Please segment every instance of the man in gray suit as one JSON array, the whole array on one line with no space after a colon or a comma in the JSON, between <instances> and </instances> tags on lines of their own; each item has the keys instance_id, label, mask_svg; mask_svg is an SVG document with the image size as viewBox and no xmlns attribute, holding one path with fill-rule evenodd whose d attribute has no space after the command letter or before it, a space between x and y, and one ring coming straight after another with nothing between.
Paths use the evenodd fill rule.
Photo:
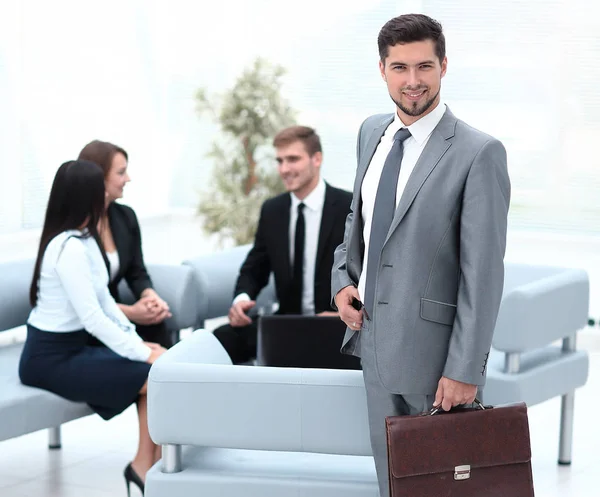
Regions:
<instances>
[{"instance_id":1,"label":"man in gray suit","mask_svg":"<svg viewBox=\"0 0 600 497\"><path fill-rule=\"evenodd\" d=\"M346 223L344 241L336 250L332 275L332 294L341 317L348 327L341 351L361 357L367 396L372 445L382 497L389 494L384 416L418 414L436 405L448 410L454 406L472 403L485 381L486 365L503 289L505 248L510 189L505 149L499 141L459 121L440 100L441 79L446 73L445 41L441 25L425 15L413 14L396 17L384 25L379 34L380 71L395 106L394 114L371 116L360 127L357 146L358 164L351 208Z\"/></svg>"}]
</instances>

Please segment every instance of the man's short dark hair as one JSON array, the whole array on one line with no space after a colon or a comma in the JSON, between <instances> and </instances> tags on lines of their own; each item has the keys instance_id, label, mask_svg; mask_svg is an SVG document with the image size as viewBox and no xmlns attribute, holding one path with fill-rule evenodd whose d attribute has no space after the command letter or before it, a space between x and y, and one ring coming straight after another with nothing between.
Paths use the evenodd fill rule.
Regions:
<instances>
[{"instance_id":1,"label":"man's short dark hair","mask_svg":"<svg viewBox=\"0 0 600 497\"><path fill-rule=\"evenodd\" d=\"M273 141L273 146L276 148L287 146L297 141L302 142L307 152L311 157L318 152L322 152L320 138L313 128L305 126L293 126L278 132Z\"/></svg>"},{"instance_id":2,"label":"man's short dark hair","mask_svg":"<svg viewBox=\"0 0 600 497\"><path fill-rule=\"evenodd\" d=\"M378 44L379 54L381 62L385 64L385 60L389 54L389 48L398 44L403 44L428 40L432 40L435 45L435 52L441 64L445 56L445 38L441 24L437 21L423 14L406 14L394 18L388 21L381 29L378 36Z\"/></svg>"}]
</instances>

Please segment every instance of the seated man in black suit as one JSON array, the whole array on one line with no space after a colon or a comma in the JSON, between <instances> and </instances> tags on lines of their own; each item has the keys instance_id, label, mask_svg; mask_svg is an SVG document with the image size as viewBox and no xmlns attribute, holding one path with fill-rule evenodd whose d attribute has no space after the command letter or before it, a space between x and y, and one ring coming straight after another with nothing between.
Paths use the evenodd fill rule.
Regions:
<instances>
[{"instance_id":1,"label":"seated man in black suit","mask_svg":"<svg viewBox=\"0 0 600 497\"><path fill-rule=\"evenodd\" d=\"M331 272L334 250L343 240L346 218L350 210L352 193L327 185L321 178L322 149L319 137L311 127L293 126L278 133L272 142L275 148L279 174L288 192L265 201L262 207L254 244L241 268L235 290L233 303L228 314L229 324L216 329L214 333L227 351L235 364L244 363L256 357L257 322L249 317L248 313L255 305L255 298L266 285L273 271L280 314L335 315L331 305Z\"/></svg>"}]
</instances>

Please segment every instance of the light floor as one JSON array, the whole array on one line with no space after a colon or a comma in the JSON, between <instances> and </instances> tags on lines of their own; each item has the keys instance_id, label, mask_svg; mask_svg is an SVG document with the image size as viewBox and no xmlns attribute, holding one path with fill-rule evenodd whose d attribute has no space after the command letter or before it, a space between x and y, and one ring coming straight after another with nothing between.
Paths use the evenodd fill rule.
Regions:
<instances>
[{"instance_id":1,"label":"light floor","mask_svg":"<svg viewBox=\"0 0 600 497\"><path fill-rule=\"evenodd\" d=\"M63 450L50 451L46 448L47 440L45 431L35 433L0 443L0 497L109 497L126 496L126 491L122 471L134 453L137 437L137 420L134 406L109 422L105 422L95 415L63 425ZM590 350L590 375L588 384L577 392L576 399L573 463L570 467L558 467L557 461L560 400L555 399L533 407L529 410L535 488L537 497L578 497L598 495L598 463L600 456L600 427L597 419L600 408L600 348L596 330L584 345ZM131 495L140 495L135 488Z\"/></svg>"}]
</instances>

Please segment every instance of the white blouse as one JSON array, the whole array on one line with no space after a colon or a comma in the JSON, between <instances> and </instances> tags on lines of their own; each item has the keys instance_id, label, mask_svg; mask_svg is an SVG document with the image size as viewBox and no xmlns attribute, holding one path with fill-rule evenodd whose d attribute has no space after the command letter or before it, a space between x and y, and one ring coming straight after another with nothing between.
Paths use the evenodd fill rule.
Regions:
<instances>
[{"instance_id":1,"label":"white blouse","mask_svg":"<svg viewBox=\"0 0 600 497\"><path fill-rule=\"evenodd\" d=\"M118 252L114 251L115 252L106 252L107 258L110 264L110 282L114 281L119 271L120 267L120 260Z\"/></svg>"},{"instance_id":2,"label":"white blouse","mask_svg":"<svg viewBox=\"0 0 600 497\"><path fill-rule=\"evenodd\" d=\"M37 304L29 316L28 323L41 330L51 332L70 332L84 329L104 343L108 347L121 356L134 360L146 361L152 352L135 331L135 326L127 319L110 294L108 288L108 273L98 245L92 237L82 238L82 231L70 230L57 235L48 245L44 254L41 266Z\"/></svg>"}]
</instances>

